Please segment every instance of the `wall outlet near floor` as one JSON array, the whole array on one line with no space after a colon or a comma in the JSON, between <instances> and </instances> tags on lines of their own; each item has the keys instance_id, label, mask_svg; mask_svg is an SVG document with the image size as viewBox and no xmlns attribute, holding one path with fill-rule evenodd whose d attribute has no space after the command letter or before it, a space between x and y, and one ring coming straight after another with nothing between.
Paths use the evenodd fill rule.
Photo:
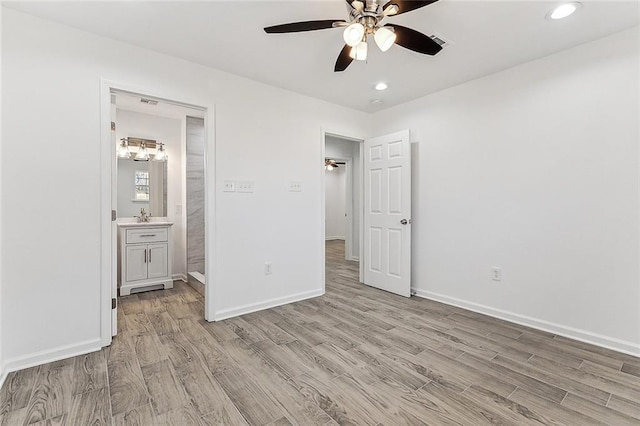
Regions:
<instances>
[{"instance_id":1,"label":"wall outlet near floor","mask_svg":"<svg viewBox=\"0 0 640 426\"><path fill-rule=\"evenodd\" d=\"M493 281L502 281L502 271L500 267L492 267L491 270L491 277Z\"/></svg>"},{"instance_id":2,"label":"wall outlet near floor","mask_svg":"<svg viewBox=\"0 0 640 426\"><path fill-rule=\"evenodd\" d=\"M272 263L270 262L265 262L264 267L264 274L267 275L272 273Z\"/></svg>"}]
</instances>

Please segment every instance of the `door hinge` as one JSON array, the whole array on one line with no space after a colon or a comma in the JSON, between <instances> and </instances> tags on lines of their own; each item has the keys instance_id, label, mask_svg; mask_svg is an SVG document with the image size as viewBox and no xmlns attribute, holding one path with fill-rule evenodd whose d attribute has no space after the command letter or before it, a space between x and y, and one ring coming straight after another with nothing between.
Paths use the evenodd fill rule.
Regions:
<instances>
[{"instance_id":1,"label":"door hinge","mask_svg":"<svg viewBox=\"0 0 640 426\"><path fill-rule=\"evenodd\" d=\"M116 298L112 298L111 308L114 309L116 309L117 305L117 301Z\"/></svg>"},{"instance_id":2,"label":"door hinge","mask_svg":"<svg viewBox=\"0 0 640 426\"><path fill-rule=\"evenodd\" d=\"M111 213L111 220L114 221L117 219L117 214L116 210L112 210Z\"/></svg>"},{"instance_id":3,"label":"door hinge","mask_svg":"<svg viewBox=\"0 0 640 426\"><path fill-rule=\"evenodd\" d=\"M115 131L116 129L116 123L112 121L111 124L111 131Z\"/></svg>"}]
</instances>

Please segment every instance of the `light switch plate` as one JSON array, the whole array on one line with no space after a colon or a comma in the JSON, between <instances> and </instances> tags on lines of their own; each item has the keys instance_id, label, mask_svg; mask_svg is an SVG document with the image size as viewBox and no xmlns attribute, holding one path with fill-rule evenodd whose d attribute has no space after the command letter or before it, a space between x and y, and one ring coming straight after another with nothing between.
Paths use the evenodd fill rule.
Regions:
<instances>
[{"instance_id":1,"label":"light switch plate","mask_svg":"<svg viewBox=\"0 0 640 426\"><path fill-rule=\"evenodd\" d=\"M302 183L298 181L290 181L289 184L289 191L292 192L302 192Z\"/></svg>"},{"instance_id":2,"label":"light switch plate","mask_svg":"<svg viewBox=\"0 0 640 426\"><path fill-rule=\"evenodd\" d=\"M175 206L175 214L181 214L182 212L182 205L179 205L179 204Z\"/></svg>"},{"instance_id":3,"label":"light switch plate","mask_svg":"<svg viewBox=\"0 0 640 426\"><path fill-rule=\"evenodd\" d=\"M235 192L235 183L236 182L227 180L228 181L224 181L224 185L223 190L225 192Z\"/></svg>"},{"instance_id":4,"label":"light switch plate","mask_svg":"<svg viewBox=\"0 0 640 426\"><path fill-rule=\"evenodd\" d=\"M240 181L236 182L236 191L240 193L253 193L254 191L254 182L252 181Z\"/></svg>"}]
</instances>

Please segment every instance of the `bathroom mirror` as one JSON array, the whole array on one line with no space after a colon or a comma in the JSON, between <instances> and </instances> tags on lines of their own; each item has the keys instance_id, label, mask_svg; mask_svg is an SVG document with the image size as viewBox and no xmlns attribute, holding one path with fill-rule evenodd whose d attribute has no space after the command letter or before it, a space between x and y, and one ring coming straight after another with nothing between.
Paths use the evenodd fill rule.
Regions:
<instances>
[{"instance_id":1,"label":"bathroom mirror","mask_svg":"<svg viewBox=\"0 0 640 426\"><path fill-rule=\"evenodd\" d=\"M151 217L167 217L167 161L135 161L132 155L130 159L118 158L117 173L118 186L117 191L118 196L117 205L117 216L123 218L139 216L142 207Z\"/></svg>"}]
</instances>

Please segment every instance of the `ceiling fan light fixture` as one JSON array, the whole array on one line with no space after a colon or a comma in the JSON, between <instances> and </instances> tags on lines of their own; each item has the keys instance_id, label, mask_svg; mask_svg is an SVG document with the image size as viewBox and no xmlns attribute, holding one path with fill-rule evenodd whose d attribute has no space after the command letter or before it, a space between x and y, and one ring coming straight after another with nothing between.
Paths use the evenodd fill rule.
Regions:
<instances>
[{"instance_id":1,"label":"ceiling fan light fixture","mask_svg":"<svg viewBox=\"0 0 640 426\"><path fill-rule=\"evenodd\" d=\"M361 61L365 61L367 58L368 47L366 41L361 42L351 49L349 56L353 59Z\"/></svg>"},{"instance_id":2,"label":"ceiling fan light fixture","mask_svg":"<svg viewBox=\"0 0 640 426\"><path fill-rule=\"evenodd\" d=\"M395 32L391 29L387 27L381 27L376 29L374 36L375 42L382 52L387 52L395 42L396 38Z\"/></svg>"},{"instance_id":3,"label":"ceiling fan light fixture","mask_svg":"<svg viewBox=\"0 0 640 426\"><path fill-rule=\"evenodd\" d=\"M582 4L578 2L568 2L570 3L565 3L555 8L547 15L549 19L555 20L562 19L567 17L573 14Z\"/></svg>"},{"instance_id":4,"label":"ceiling fan light fixture","mask_svg":"<svg viewBox=\"0 0 640 426\"><path fill-rule=\"evenodd\" d=\"M343 33L343 37L346 44L353 47L359 44L364 36L365 30L364 26L360 23L356 22L346 27Z\"/></svg>"}]
</instances>

